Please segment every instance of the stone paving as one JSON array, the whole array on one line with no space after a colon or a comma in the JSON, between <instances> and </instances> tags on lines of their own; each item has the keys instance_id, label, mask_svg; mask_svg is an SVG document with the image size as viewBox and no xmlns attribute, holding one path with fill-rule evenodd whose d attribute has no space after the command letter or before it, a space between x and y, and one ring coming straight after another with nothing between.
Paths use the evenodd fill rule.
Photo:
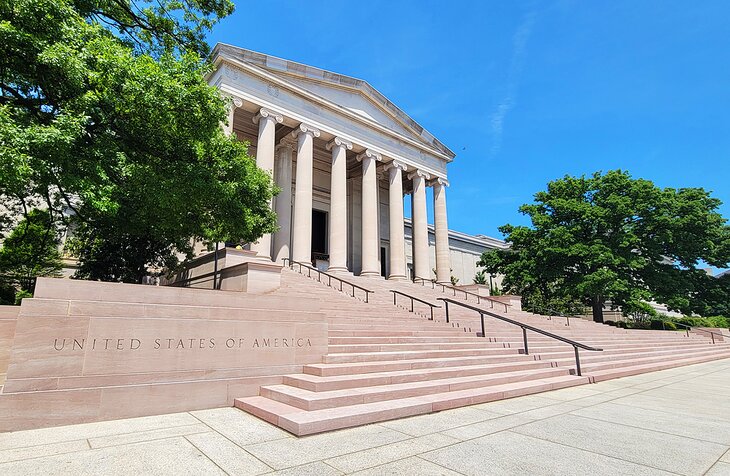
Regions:
<instances>
[{"instance_id":1,"label":"stone paving","mask_svg":"<svg viewBox=\"0 0 730 476\"><path fill-rule=\"evenodd\" d=\"M379 475L553 475L557 474L596 475L641 474L730 475L730 360L722 360L604 382L307 437L297 438L238 409L226 408L0 434L0 475L56 474L124 474L337 475L344 474Z\"/></svg>"}]
</instances>

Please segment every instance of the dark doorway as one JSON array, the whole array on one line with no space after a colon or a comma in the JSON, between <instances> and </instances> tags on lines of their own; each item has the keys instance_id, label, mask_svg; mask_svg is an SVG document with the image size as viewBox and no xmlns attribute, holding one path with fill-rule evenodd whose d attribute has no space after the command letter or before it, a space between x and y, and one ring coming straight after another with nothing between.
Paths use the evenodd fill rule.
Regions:
<instances>
[{"instance_id":1,"label":"dark doorway","mask_svg":"<svg viewBox=\"0 0 730 476\"><path fill-rule=\"evenodd\" d=\"M327 212L316 210L312 210L312 254L321 257L327 254Z\"/></svg>"},{"instance_id":2,"label":"dark doorway","mask_svg":"<svg viewBox=\"0 0 730 476\"><path fill-rule=\"evenodd\" d=\"M381 275L387 278L386 271L386 249L385 247L381 247L380 252L380 253Z\"/></svg>"}]
</instances>

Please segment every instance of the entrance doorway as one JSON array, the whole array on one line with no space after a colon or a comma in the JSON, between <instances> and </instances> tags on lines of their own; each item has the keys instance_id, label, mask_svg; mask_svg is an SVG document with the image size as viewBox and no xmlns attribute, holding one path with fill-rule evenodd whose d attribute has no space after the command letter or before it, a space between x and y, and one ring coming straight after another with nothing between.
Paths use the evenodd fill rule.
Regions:
<instances>
[{"instance_id":1,"label":"entrance doorway","mask_svg":"<svg viewBox=\"0 0 730 476\"><path fill-rule=\"evenodd\" d=\"M312 241L311 239L312 249L311 247L313 262L315 263L318 261L327 261L329 258L327 254L327 212L319 210L313 209L312 214Z\"/></svg>"}]
</instances>

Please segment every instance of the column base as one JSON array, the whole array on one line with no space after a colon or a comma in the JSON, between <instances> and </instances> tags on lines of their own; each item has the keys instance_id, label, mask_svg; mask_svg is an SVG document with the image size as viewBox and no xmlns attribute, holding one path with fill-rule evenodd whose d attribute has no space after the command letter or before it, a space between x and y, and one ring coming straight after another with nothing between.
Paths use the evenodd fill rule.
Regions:
<instances>
[{"instance_id":1,"label":"column base","mask_svg":"<svg viewBox=\"0 0 730 476\"><path fill-rule=\"evenodd\" d=\"M347 268L345 267L329 267L326 272L333 274L351 274Z\"/></svg>"},{"instance_id":2,"label":"column base","mask_svg":"<svg viewBox=\"0 0 730 476\"><path fill-rule=\"evenodd\" d=\"M404 275L391 275L386 279L393 281L406 281L409 279Z\"/></svg>"},{"instance_id":3,"label":"column base","mask_svg":"<svg viewBox=\"0 0 730 476\"><path fill-rule=\"evenodd\" d=\"M360 276L359 274L360 277L371 278L382 278L382 276L380 272L374 271L361 271Z\"/></svg>"}]
</instances>

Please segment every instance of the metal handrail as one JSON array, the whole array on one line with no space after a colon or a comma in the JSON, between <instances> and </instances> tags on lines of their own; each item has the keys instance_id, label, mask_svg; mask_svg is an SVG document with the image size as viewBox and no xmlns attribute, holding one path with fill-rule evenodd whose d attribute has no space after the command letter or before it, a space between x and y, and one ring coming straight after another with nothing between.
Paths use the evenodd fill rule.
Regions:
<instances>
[{"instance_id":1,"label":"metal handrail","mask_svg":"<svg viewBox=\"0 0 730 476\"><path fill-rule=\"evenodd\" d=\"M666 321L662 320L663 326L665 322L670 322L675 325L678 325L686 329L686 336L689 337L690 330L708 333L711 334L712 344L715 344L715 335L721 336L725 338L730 338L730 336L720 333L704 329L683 324L678 322L670 321Z\"/></svg>"},{"instance_id":2,"label":"metal handrail","mask_svg":"<svg viewBox=\"0 0 730 476\"><path fill-rule=\"evenodd\" d=\"M446 322L449 323L449 317L448 304L451 303L474 311L480 313L481 327L481 337L486 337L484 318L484 314L522 328L524 349L524 354L529 355L527 335L527 330L532 331L563 342L572 345L574 349L576 362L576 375L582 376L578 348L590 351L603 351L603 349L594 347L563 337L533 326L526 324L498 315L486 310L447 298L437 298L445 303Z\"/></svg>"},{"instance_id":3,"label":"metal handrail","mask_svg":"<svg viewBox=\"0 0 730 476\"><path fill-rule=\"evenodd\" d=\"M390 290L391 293L393 293L393 304L396 305L397 303L397 294L405 297L410 298L411 307L410 308L410 312L414 312L414 301L417 301L426 305L430 307L430 316L429 320L434 320L434 308L438 308L442 307L428 302L417 297L395 290Z\"/></svg>"},{"instance_id":4,"label":"metal handrail","mask_svg":"<svg viewBox=\"0 0 730 476\"><path fill-rule=\"evenodd\" d=\"M490 302L490 307L494 309L494 304L495 302L504 306L505 306L505 312L508 312L508 308L512 305L492 298L488 296L483 296L479 294L457 288L453 286L445 285L447 284L438 283L432 280L428 280L424 278L416 277L413 283L421 281L422 287L427 282L431 283L433 289L435 289L435 286L441 286L444 293L446 289L450 289L453 291L453 295L456 296L456 291L464 293L465 300L468 300L468 296L473 296L477 298L477 304L480 304L482 299L484 299Z\"/></svg>"},{"instance_id":5,"label":"metal handrail","mask_svg":"<svg viewBox=\"0 0 730 476\"><path fill-rule=\"evenodd\" d=\"M323 275L328 277L328 286L332 287L332 279L339 281L339 291L343 293L343 284L345 284L352 287L352 297L355 297L355 288L365 292L365 302L369 304L369 294L373 293L375 292L326 272L306 264L287 258L282 258L285 266L289 263L288 267L293 268L294 264L298 265L300 274L302 274L302 268L308 269L308 277L311 277L311 272L315 270L318 274L318 282L321 282L321 276Z\"/></svg>"}]
</instances>

